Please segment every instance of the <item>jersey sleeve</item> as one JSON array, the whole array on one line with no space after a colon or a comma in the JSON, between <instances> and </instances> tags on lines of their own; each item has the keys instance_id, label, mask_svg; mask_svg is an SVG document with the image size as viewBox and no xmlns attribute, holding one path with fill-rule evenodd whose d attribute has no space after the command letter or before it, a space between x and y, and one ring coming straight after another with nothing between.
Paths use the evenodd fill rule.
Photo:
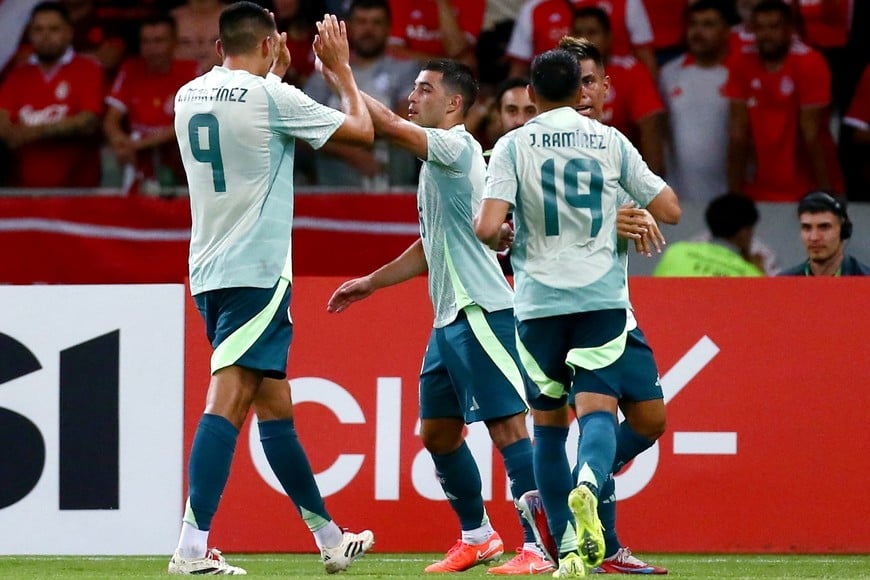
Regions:
<instances>
[{"instance_id":1,"label":"jersey sleeve","mask_svg":"<svg viewBox=\"0 0 870 580\"><path fill-rule=\"evenodd\" d=\"M825 106L831 103L831 75L829 67L820 53L812 50L801 57L799 75L796 81L798 92L798 96L801 108Z\"/></svg>"},{"instance_id":2,"label":"jersey sleeve","mask_svg":"<svg viewBox=\"0 0 870 580\"><path fill-rule=\"evenodd\" d=\"M397 46L407 46L406 29L407 25L406 18L410 8L404 0L390 0L389 3L391 11L391 29L389 39L389 44Z\"/></svg>"},{"instance_id":3,"label":"jersey sleeve","mask_svg":"<svg viewBox=\"0 0 870 580\"><path fill-rule=\"evenodd\" d=\"M77 80L77 86L81 91L78 98L79 111L85 111L92 112L98 115L102 114L105 97L105 75L102 66L96 61L87 60L83 62L81 78Z\"/></svg>"},{"instance_id":4,"label":"jersey sleeve","mask_svg":"<svg viewBox=\"0 0 870 580\"><path fill-rule=\"evenodd\" d=\"M747 69L748 61L743 55L737 55L728 60L728 78L722 89L722 95L731 100L741 101L745 102L748 97L748 86L743 72Z\"/></svg>"},{"instance_id":5,"label":"jersey sleeve","mask_svg":"<svg viewBox=\"0 0 870 580\"><path fill-rule=\"evenodd\" d=\"M641 0L626 0L626 27L628 31L630 44L634 46L652 45L654 38L653 33L648 14Z\"/></svg>"},{"instance_id":6,"label":"jersey sleeve","mask_svg":"<svg viewBox=\"0 0 870 580\"><path fill-rule=\"evenodd\" d=\"M625 136L615 129L610 128L614 135L615 144L619 147L621 154L621 164L619 184L625 191L640 207L644 208L668 185L659 176L652 172L643 160L640 154Z\"/></svg>"},{"instance_id":7,"label":"jersey sleeve","mask_svg":"<svg viewBox=\"0 0 870 580\"><path fill-rule=\"evenodd\" d=\"M273 75L269 75L265 82L266 87L275 104L277 111L276 118L272 120L273 130L285 135L303 139L316 149L322 147L345 120L346 115L342 112L320 104L297 88L282 82Z\"/></svg>"},{"instance_id":8,"label":"jersey sleeve","mask_svg":"<svg viewBox=\"0 0 870 580\"><path fill-rule=\"evenodd\" d=\"M427 161L448 167L452 166L457 162L470 144L458 133L442 129L434 128L424 128L427 135Z\"/></svg>"},{"instance_id":9,"label":"jersey sleeve","mask_svg":"<svg viewBox=\"0 0 870 580\"><path fill-rule=\"evenodd\" d=\"M130 80L131 66L129 60L123 64L114 81L106 98L106 103L115 108L123 112L127 111L127 104L129 101L128 89Z\"/></svg>"},{"instance_id":10,"label":"jersey sleeve","mask_svg":"<svg viewBox=\"0 0 870 580\"><path fill-rule=\"evenodd\" d=\"M518 181L514 155L515 143L511 137L503 137L495 145L487 169L484 191L482 197L484 199L496 199L508 202L513 208L516 204L516 199L518 188Z\"/></svg>"},{"instance_id":11,"label":"jersey sleeve","mask_svg":"<svg viewBox=\"0 0 870 580\"><path fill-rule=\"evenodd\" d=\"M506 49L506 53L508 56L522 61L531 62L533 57L533 32L532 9L535 2L528 0L522 5L515 22L513 30Z\"/></svg>"}]
</instances>

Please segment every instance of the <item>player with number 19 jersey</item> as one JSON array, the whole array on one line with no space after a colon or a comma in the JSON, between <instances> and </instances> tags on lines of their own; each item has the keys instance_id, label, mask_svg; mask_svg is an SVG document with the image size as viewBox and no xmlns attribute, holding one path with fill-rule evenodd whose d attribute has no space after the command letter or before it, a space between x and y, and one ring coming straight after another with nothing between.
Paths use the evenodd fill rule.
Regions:
<instances>
[{"instance_id":1,"label":"player with number 19 jersey","mask_svg":"<svg viewBox=\"0 0 870 580\"><path fill-rule=\"evenodd\" d=\"M178 89L175 100L175 127L189 186L193 224L189 259L191 291L194 295L215 289L235 287L271 288L281 277L292 281L291 234L293 210L293 175L295 138L302 138L316 149L322 146L345 120L345 114L320 104L271 73L264 78L245 71L216 67Z\"/></svg>"},{"instance_id":2,"label":"player with number 19 jersey","mask_svg":"<svg viewBox=\"0 0 870 580\"><path fill-rule=\"evenodd\" d=\"M625 271L617 253L616 220L619 186L629 193L640 207L646 207L667 184L650 170L627 138L615 129L577 114L573 108L562 107L545 112L501 138L496 145L489 162L484 197L506 201L514 207L515 238L512 253L512 263L515 274L515 315L521 320L600 310L629 308Z\"/></svg>"}]
</instances>

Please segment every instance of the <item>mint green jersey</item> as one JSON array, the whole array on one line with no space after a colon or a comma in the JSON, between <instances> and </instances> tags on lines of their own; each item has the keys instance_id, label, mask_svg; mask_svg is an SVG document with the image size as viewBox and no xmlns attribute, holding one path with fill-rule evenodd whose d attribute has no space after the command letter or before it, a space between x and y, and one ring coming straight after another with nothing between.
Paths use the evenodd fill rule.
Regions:
<instances>
[{"instance_id":1,"label":"mint green jersey","mask_svg":"<svg viewBox=\"0 0 870 580\"><path fill-rule=\"evenodd\" d=\"M461 309L473 303L490 312L512 307L513 293L502 272L495 253L479 241L474 233L472 219L480 204L486 173L486 168L481 147L463 125L457 125L448 130L426 127L428 154L420 172L417 198L421 235L428 268L429 291L435 315L434 324L436 328L445 326L454 320Z\"/></svg>"},{"instance_id":2,"label":"mint green jersey","mask_svg":"<svg viewBox=\"0 0 870 580\"><path fill-rule=\"evenodd\" d=\"M271 74L265 78L243 71L217 67L181 87L175 96L175 129L189 185L192 216L192 229L189 260L191 290L193 294L228 287L273 287L280 277L292 279L291 234L293 210L293 174L295 138L303 138L315 148L321 147L345 120L343 113L317 103L300 91Z\"/></svg>"},{"instance_id":3,"label":"mint green jersey","mask_svg":"<svg viewBox=\"0 0 870 580\"><path fill-rule=\"evenodd\" d=\"M515 272L515 314L522 320L604 309L629 308L625 267L617 253L616 216L620 186L641 207L645 207L666 185L663 180L650 171L637 151L619 131L577 114L572 108L564 107L543 113L499 140L490 159L484 197L506 201L514 207L515 237L511 261Z\"/></svg>"}]
</instances>

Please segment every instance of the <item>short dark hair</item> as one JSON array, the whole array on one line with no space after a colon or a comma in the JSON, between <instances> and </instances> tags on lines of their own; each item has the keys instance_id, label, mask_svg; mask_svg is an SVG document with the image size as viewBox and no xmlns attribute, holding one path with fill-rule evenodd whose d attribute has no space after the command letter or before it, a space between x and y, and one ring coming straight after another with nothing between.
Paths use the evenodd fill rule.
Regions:
<instances>
[{"instance_id":1,"label":"short dark hair","mask_svg":"<svg viewBox=\"0 0 870 580\"><path fill-rule=\"evenodd\" d=\"M573 53L562 49L551 49L537 56L533 61L531 67L531 82L536 94L551 102L561 102L569 100L575 95L580 85L580 75L576 58Z\"/></svg>"},{"instance_id":2,"label":"short dark hair","mask_svg":"<svg viewBox=\"0 0 870 580\"><path fill-rule=\"evenodd\" d=\"M604 69L604 58L601 52L597 46L586 38L569 36L562 36L557 47L570 53L574 56L578 63L584 60L593 60L598 68L603 71Z\"/></svg>"},{"instance_id":3,"label":"short dark hair","mask_svg":"<svg viewBox=\"0 0 870 580\"><path fill-rule=\"evenodd\" d=\"M245 1L240 1L226 7L221 13L219 20L219 31L221 43L224 54L233 56L247 53L255 49L263 38L275 30L275 22L266 10L253 2Z\"/></svg>"},{"instance_id":4,"label":"short dark hair","mask_svg":"<svg viewBox=\"0 0 870 580\"><path fill-rule=\"evenodd\" d=\"M159 14L150 17L143 20L140 26L140 32L145 27L161 26L164 25L169 27L174 37L177 33L177 24L174 18L173 18L167 14Z\"/></svg>"},{"instance_id":5,"label":"short dark hair","mask_svg":"<svg viewBox=\"0 0 870 580\"><path fill-rule=\"evenodd\" d=\"M509 91L518 88L526 88L529 83L527 79L519 77L510 77L501 82L496 89L496 106L500 109L504 95Z\"/></svg>"},{"instance_id":6,"label":"short dark hair","mask_svg":"<svg viewBox=\"0 0 870 580\"><path fill-rule=\"evenodd\" d=\"M478 84L474 77L472 70L466 65L451 59L433 59L425 63L421 70L439 72L442 74L442 81L451 91L455 91L461 95L463 99L463 114L467 114L477 97L478 93Z\"/></svg>"},{"instance_id":7,"label":"short dark hair","mask_svg":"<svg viewBox=\"0 0 870 580\"><path fill-rule=\"evenodd\" d=\"M743 228L753 226L758 222L759 216L756 205L750 198L740 194L728 193L713 199L708 205L705 212L705 221L713 237L723 239L731 238Z\"/></svg>"},{"instance_id":8,"label":"short dark hair","mask_svg":"<svg viewBox=\"0 0 870 580\"><path fill-rule=\"evenodd\" d=\"M348 12L348 17L352 16L355 10L359 9L362 10L381 9L386 12L387 18L391 20L392 15L390 5L388 0L353 0L350 5Z\"/></svg>"},{"instance_id":9,"label":"short dark hair","mask_svg":"<svg viewBox=\"0 0 870 580\"><path fill-rule=\"evenodd\" d=\"M575 10L573 13L573 21L575 21L579 18L585 18L587 17L596 19L602 27L605 33L610 34L612 29L610 17L606 11L597 6L588 6Z\"/></svg>"},{"instance_id":10,"label":"short dark hair","mask_svg":"<svg viewBox=\"0 0 870 580\"><path fill-rule=\"evenodd\" d=\"M689 4L686 8L686 14L689 15L701 12L712 11L717 12L724 21L730 25L735 24L739 21L739 17L736 13L733 1L729 2L725 0L697 0Z\"/></svg>"},{"instance_id":11,"label":"short dark hair","mask_svg":"<svg viewBox=\"0 0 870 580\"><path fill-rule=\"evenodd\" d=\"M783 19L787 24L792 25L794 24L794 13L791 7L782 0L762 0L752 8L752 16L755 16L760 13L778 13L782 15Z\"/></svg>"},{"instance_id":12,"label":"short dark hair","mask_svg":"<svg viewBox=\"0 0 870 580\"><path fill-rule=\"evenodd\" d=\"M34 6L31 12L31 22L38 13L47 12L53 12L59 15L66 24L72 26L72 20L68 9L63 3L55 1L43 1Z\"/></svg>"}]
</instances>

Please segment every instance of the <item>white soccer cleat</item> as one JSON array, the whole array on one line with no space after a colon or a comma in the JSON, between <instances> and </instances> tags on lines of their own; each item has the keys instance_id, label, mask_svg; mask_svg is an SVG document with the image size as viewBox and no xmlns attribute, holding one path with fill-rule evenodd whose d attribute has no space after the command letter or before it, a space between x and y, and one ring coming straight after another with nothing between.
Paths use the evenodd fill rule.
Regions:
<instances>
[{"instance_id":1,"label":"white soccer cleat","mask_svg":"<svg viewBox=\"0 0 870 580\"><path fill-rule=\"evenodd\" d=\"M374 536L372 532L367 529L357 534L346 531L343 532L342 539L338 546L331 548L321 548L321 559L326 569L327 573L332 574L346 570L356 560L364 555L374 544Z\"/></svg>"},{"instance_id":2,"label":"white soccer cleat","mask_svg":"<svg viewBox=\"0 0 870 580\"><path fill-rule=\"evenodd\" d=\"M177 550L170 560L168 567L169 574L184 575L245 575L247 574L245 569L228 564L222 555L220 551L215 548L211 548L206 553L205 557L196 559L188 560L182 559Z\"/></svg>"}]
</instances>

